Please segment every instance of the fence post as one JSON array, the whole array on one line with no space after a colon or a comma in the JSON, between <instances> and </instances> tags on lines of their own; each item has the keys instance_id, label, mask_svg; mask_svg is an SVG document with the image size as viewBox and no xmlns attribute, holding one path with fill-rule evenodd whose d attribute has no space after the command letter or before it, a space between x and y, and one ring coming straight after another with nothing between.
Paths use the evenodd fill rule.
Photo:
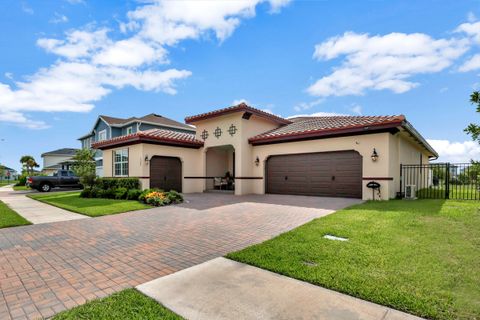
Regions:
<instances>
[{"instance_id":1,"label":"fence post","mask_svg":"<svg viewBox=\"0 0 480 320\"><path fill-rule=\"evenodd\" d=\"M445 181L445 199L449 199L449 195L450 179L450 163L446 163Z\"/></svg>"},{"instance_id":2,"label":"fence post","mask_svg":"<svg viewBox=\"0 0 480 320\"><path fill-rule=\"evenodd\" d=\"M400 164L400 198L403 198L404 197L403 188L402 190L403 184L403 166L404 165Z\"/></svg>"}]
</instances>

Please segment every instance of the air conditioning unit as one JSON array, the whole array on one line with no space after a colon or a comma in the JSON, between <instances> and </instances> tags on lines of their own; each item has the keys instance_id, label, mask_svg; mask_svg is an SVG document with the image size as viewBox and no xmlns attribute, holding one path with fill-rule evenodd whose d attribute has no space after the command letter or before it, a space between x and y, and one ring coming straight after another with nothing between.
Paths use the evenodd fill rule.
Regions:
<instances>
[{"instance_id":1,"label":"air conditioning unit","mask_svg":"<svg viewBox=\"0 0 480 320\"><path fill-rule=\"evenodd\" d=\"M416 199L416 185L406 185L405 188L405 198L408 199Z\"/></svg>"}]
</instances>

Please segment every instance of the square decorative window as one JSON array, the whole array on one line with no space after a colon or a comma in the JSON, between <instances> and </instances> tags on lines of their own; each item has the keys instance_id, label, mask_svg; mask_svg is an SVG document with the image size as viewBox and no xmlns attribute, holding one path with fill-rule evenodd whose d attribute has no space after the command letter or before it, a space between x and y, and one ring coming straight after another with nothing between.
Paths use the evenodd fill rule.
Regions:
<instances>
[{"instance_id":1,"label":"square decorative window","mask_svg":"<svg viewBox=\"0 0 480 320\"><path fill-rule=\"evenodd\" d=\"M218 127L214 130L214 134L216 138L219 138L222 134L222 130Z\"/></svg>"},{"instance_id":2,"label":"square decorative window","mask_svg":"<svg viewBox=\"0 0 480 320\"><path fill-rule=\"evenodd\" d=\"M201 133L201 137L204 141L205 140L207 139L209 135L207 130L203 130L202 135Z\"/></svg>"},{"instance_id":3,"label":"square decorative window","mask_svg":"<svg viewBox=\"0 0 480 320\"><path fill-rule=\"evenodd\" d=\"M231 124L231 125L228 130L229 133L232 137L237 131L237 129L235 125Z\"/></svg>"},{"instance_id":4,"label":"square decorative window","mask_svg":"<svg viewBox=\"0 0 480 320\"><path fill-rule=\"evenodd\" d=\"M132 127L128 127L126 130L126 134L128 135L133 133L133 128Z\"/></svg>"},{"instance_id":5,"label":"square decorative window","mask_svg":"<svg viewBox=\"0 0 480 320\"><path fill-rule=\"evenodd\" d=\"M121 149L119 150L115 150L113 156L113 166L114 176L118 176L123 177L128 176L129 172L128 171L128 149Z\"/></svg>"},{"instance_id":6,"label":"square decorative window","mask_svg":"<svg viewBox=\"0 0 480 320\"><path fill-rule=\"evenodd\" d=\"M99 132L98 135L98 141L102 141L107 140L107 134L106 130L103 130Z\"/></svg>"}]
</instances>

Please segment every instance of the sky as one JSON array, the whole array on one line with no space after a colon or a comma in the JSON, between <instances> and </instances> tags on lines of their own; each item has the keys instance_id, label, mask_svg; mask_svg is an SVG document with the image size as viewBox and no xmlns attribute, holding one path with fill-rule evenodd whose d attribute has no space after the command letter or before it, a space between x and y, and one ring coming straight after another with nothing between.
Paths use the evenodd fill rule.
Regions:
<instances>
[{"instance_id":1,"label":"sky","mask_svg":"<svg viewBox=\"0 0 480 320\"><path fill-rule=\"evenodd\" d=\"M81 147L78 138L90 131L98 115L129 117L155 113L180 121L186 117L246 101L251 106L286 117L297 115L390 115L403 114L440 154L439 161L468 162L472 159L480 160L480 146L462 131L471 122L480 122L480 116L469 102L469 95L480 87L480 1L293 1L286 0L176 1L4 0L0 2L0 142L0 163L16 169L20 168L19 158L26 154L33 155L39 163L41 153L65 147Z\"/></svg>"}]
</instances>

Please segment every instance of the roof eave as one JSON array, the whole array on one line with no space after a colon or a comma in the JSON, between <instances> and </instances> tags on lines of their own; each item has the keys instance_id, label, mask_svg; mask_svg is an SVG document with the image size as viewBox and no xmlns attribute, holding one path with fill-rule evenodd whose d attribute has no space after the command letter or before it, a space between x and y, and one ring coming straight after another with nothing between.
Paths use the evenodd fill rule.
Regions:
<instances>
[{"instance_id":1,"label":"roof eave","mask_svg":"<svg viewBox=\"0 0 480 320\"><path fill-rule=\"evenodd\" d=\"M257 116L271 121L283 125L292 123L292 121L264 112L248 106L238 105L239 106L223 109L225 110L214 111L207 113L197 115L188 117L185 118L185 123L190 124L200 121L209 119L214 118L225 115L240 112L249 112Z\"/></svg>"},{"instance_id":2,"label":"roof eave","mask_svg":"<svg viewBox=\"0 0 480 320\"><path fill-rule=\"evenodd\" d=\"M402 124L401 122L391 122L386 124L381 124L366 126L361 126L345 128L324 130L326 129L304 132L300 132L293 134L287 134L283 135L260 138L256 139L255 137L249 139L249 143L253 145L267 144L272 143L291 142L299 140L322 138L332 137L342 135L353 135L361 133L375 133L382 130L386 130L396 128Z\"/></svg>"},{"instance_id":3,"label":"roof eave","mask_svg":"<svg viewBox=\"0 0 480 320\"><path fill-rule=\"evenodd\" d=\"M416 129L405 119L402 124L402 128L406 130L411 136L421 144L425 147L424 148L432 154L433 155L428 158L434 158L431 160L435 160L438 159L439 155L436 151Z\"/></svg>"},{"instance_id":4,"label":"roof eave","mask_svg":"<svg viewBox=\"0 0 480 320\"><path fill-rule=\"evenodd\" d=\"M130 145L141 143L151 143L155 144L181 147L192 148L200 148L203 146L203 142L194 142L184 141L176 139L158 138L151 137L144 135L136 135L126 139L121 139L116 141L106 142L102 142L96 143L92 145L93 148L103 150L121 146Z\"/></svg>"}]
</instances>

